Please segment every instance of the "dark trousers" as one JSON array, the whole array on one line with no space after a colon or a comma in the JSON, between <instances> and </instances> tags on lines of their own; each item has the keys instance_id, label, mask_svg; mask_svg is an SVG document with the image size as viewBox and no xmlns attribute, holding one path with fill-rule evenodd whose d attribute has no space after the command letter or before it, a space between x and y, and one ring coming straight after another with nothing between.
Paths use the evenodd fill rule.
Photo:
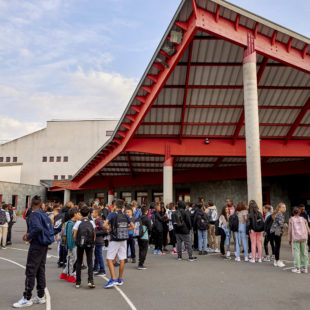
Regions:
<instances>
[{"instance_id":1,"label":"dark trousers","mask_svg":"<svg viewBox=\"0 0 310 310\"><path fill-rule=\"evenodd\" d=\"M280 254L281 242L282 236L277 236L273 233L271 234L270 234L272 242L273 240L274 242L274 248L275 246L274 250L275 260L279 260Z\"/></svg>"},{"instance_id":2,"label":"dark trousers","mask_svg":"<svg viewBox=\"0 0 310 310\"><path fill-rule=\"evenodd\" d=\"M226 234L224 230L222 229L220 229L221 236L220 245L220 250L222 255L225 255L225 246Z\"/></svg>"},{"instance_id":3,"label":"dark trousers","mask_svg":"<svg viewBox=\"0 0 310 310\"><path fill-rule=\"evenodd\" d=\"M105 270L103 256L102 250L103 246L97 245L95 247L95 257L94 266L94 270L102 272L106 273L105 272Z\"/></svg>"},{"instance_id":4,"label":"dark trousers","mask_svg":"<svg viewBox=\"0 0 310 310\"><path fill-rule=\"evenodd\" d=\"M173 230L169 231L170 241L170 243L173 247L174 249L176 246L176 241L175 232L176 231Z\"/></svg>"},{"instance_id":5,"label":"dark trousers","mask_svg":"<svg viewBox=\"0 0 310 310\"><path fill-rule=\"evenodd\" d=\"M274 241L271 237L270 234L266 234L264 240L264 244L265 254L268 255L269 255L268 243L270 242L271 247L272 251L272 255L274 255L275 252Z\"/></svg>"},{"instance_id":6,"label":"dark trousers","mask_svg":"<svg viewBox=\"0 0 310 310\"><path fill-rule=\"evenodd\" d=\"M194 236L194 246L193 244L194 248L194 249L198 249L198 233L197 229L195 229L193 230Z\"/></svg>"},{"instance_id":7,"label":"dark trousers","mask_svg":"<svg viewBox=\"0 0 310 310\"><path fill-rule=\"evenodd\" d=\"M159 250L162 251L163 239L163 232L153 231L152 233L153 239L154 237L155 250Z\"/></svg>"},{"instance_id":8,"label":"dark trousers","mask_svg":"<svg viewBox=\"0 0 310 310\"><path fill-rule=\"evenodd\" d=\"M85 250L87 260L88 272L88 282L93 282L93 247L86 248L82 248L78 246L77 247L77 254L76 273L76 282L77 284L81 284L81 268L83 260L83 255Z\"/></svg>"},{"instance_id":9,"label":"dark trousers","mask_svg":"<svg viewBox=\"0 0 310 310\"><path fill-rule=\"evenodd\" d=\"M168 227L166 223L164 223L163 226L163 246L165 249L168 243L167 240L168 242Z\"/></svg>"},{"instance_id":10,"label":"dark trousers","mask_svg":"<svg viewBox=\"0 0 310 310\"><path fill-rule=\"evenodd\" d=\"M127 241L127 258L128 256L128 250L130 246L131 255L131 258L134 259L136 258L135 249L135 241L132 235L130 235L128 240Z\"/></svg>"},{"instance_id":11,"label":"dark trousers","mask_svg":"<svg viewBox=\"0 0 310 310\"><path fill-rule=\"evenodd\" d=\"M8 226L7 241L7 245L8 243L11 244L12 229L12 228L14 224L13 223L9 223Z\"/></svg>"},{"instance_id":12,"label":"dark trousers","mask_svg":"<svg viewBox=\"0 0 310 310\"><path fill-rule=\"evenodd\" d=\"M27 259L26 267L26 271L25 290L23 294L25 299L30 300L32 295L32 291L34 287L36 278L37 282L37 287L38 297L42 298L45 293L44 291L46 286L45 269L46 259L48 248L47 246L37 248L29 248Z\"/></svg>"},{"instance_id":13,"label":"dark trousers","mask_svg":"<svg viewBox=\"0 0 310 310\"><path fill-rule=\"evenodd\" d=\"M148 240L144 240L138 239L139 253L139 266L143 266L145 261L148 249L148 244L149 244Z\"/></svg>"},{"instance_id":14,"label":"dark trousers","mask_svg":"<svg viewBox=\"0 0 310 310\"><path fill-rule=\"evenodd\" d=\"M58 264L62 263L65 264L66 262L67 254L67 250L64 246L60 244L59 246L58 259Z\"/></svg>"}]
</instances>

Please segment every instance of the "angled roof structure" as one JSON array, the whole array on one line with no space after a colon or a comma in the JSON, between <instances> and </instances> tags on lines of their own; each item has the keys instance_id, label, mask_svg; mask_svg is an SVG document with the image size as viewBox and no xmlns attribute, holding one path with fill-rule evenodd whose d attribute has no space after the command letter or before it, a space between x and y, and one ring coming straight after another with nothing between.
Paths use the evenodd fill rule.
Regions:
<instances>
[{"instance_id":1,"label":"angled roof structure","mask_svg":"<svg viewBox=\"0 0 310 310\"><path fill-rule=\"evenodd\" d=\"M299 173L310 173L310 58L309 49L310 39L287 29L222 0L183 0L173 18L124 112L111 138L72 178L69 188L74 189L120 186L142 184L154 184L162 182L162 166L167 155L174 157L174 182L196 181L229 178L245 178L245 146L242 61L248 33L254 35L257 58L257 74L262 165L263 175L275 175Z\"/></svg>"}]
</instances>

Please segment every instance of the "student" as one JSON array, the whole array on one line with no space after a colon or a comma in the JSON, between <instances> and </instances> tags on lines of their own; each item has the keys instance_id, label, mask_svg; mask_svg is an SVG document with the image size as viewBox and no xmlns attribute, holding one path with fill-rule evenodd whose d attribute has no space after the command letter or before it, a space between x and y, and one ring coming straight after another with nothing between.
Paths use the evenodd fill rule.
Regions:
<instances>
[{"instance_id":1,"label":"student","mask_svg":"<svg viewBox=\"0 0 310 310\"><path fill-rule=\"evenodd\" d=\"M96 235L95 246L95 256L94 267L95 275L105 275L105 270L103 256L103 247L105 244L105 238L108 234L107 230L103 227L102 212L100 209L95 209L93 212L93 216L96 228L95 231Z\"/></svg>"},{"instance_id":2,"label":"student","mask_svg":"<svg viewBox=\"0 0 310 310\"><path fill-rule=\"evenodd\" d=\"M226 206L225 205L222 209L221 216L220 214L219 221L219 226L221 235L220 248L220 249L222 256L227 258L228 260L230 257L230 233L229 224L230 212L228 207ZM224 245L226 245L226 256L225 253L225 249Z\"/></svg>"},{"instance_id":3,"label":"student","mask_svg":"<svg viewBox=\"0 0 310 310\"><path fill-rule=\"evenodd\" d=\"M257 249L257 258L259 263L263 262L262 261L262 247L261 240L264 229L264 220L262 215L255 201L251 200L249 203L249 212L250 228L251 248L252 246L251 252L252 256L250 260L250 263L255 263L256 261L256 247Z\"/></svg>"},{"instance_id":4,"label":"student","mask_svg":"<svg viewBox=\"0 0 310 310\"><path fill-rule=\"evenodd\" d=\"M170 203L168 206L168 210L167 214L168 220L168 226L169 232L170 244L172 245L172 249L170 252L170 254L177 254L176 244L176 240L175 233L172 221L172 215L175 211L176 210L176 206L174 203Z\"/></svg>"},{"instance_id":5,"label":"student","mask_svg":"<svg viewBox=\"0 0 310 310\"><path fill-rule=\"evenodd\" d=\"M172 221L173 223L176 236L178 256L178 260L182 261L182 243L183 241L188 252L188 261L192 262L197 260L197 257L193 257L192 252L192 243L190 234L191 230L191 219L189 214L185 210L186 205L185 205L184 201L178 201L178 207L176 211L172 215Z\"/></svg>"},{"instance_id":6,"label":"student","mask_svg":"<svg viewBox=\"0 0 310 310\"><path fill-rule=\"evenodd\" d=\"M304 218L299 216L299 207L294 207L293 211L293 215L289 221L289 227L288 231L289 243L293 248L294 252L294 269L292 269L292 272L300 274L301 273L308 273L308 252L306 248L307 246L307 242L310 231L307 220ZM293 240L293 245L292 243Z\"/></svg>"},{"instance_id":7,"label":"student","mask_svg":"<svg viewBox=\"0 0 310 310\"><path fill-rule=\"evenodd\" d=\"M155 246L154 253L156 255L166 255L164 254L166 253L162 252L163 240L163 227L165 220L165 216L160 213L161 209L160 202L156 202L155 209L155 210L152 214L153 227L152 228L152 237L154 241Z\"/></svg>"},{"instance_id":8,"label":"student","mask_svg":"<svg viewBox=\"0 0 310 310\"><path fill-rule=\"evenodd\" d=\"M77 221L73 227L74 235L73 235L76 242L77 248L76 276L76 288L80 288L81 282L81 271L83 259L84 251L87 259L88 273L88 288L95 288L93 277L93 250L95 242L96 235L95 234L95 229L96 227L93 221L89 220L89 216L90 212L88 207L86 204L81 207L80 212L82 217L81 220Z\"/></svg>"},{"instance_id":9,"label":"student","mask_svg":"<svg viewBox=\"0 0 310 310\"><path fill-rule=\"evenodd\" d=\"M148 250L149 236L151 232L151 221L148 217L148 209L146 206L142 206L141 211L142 215L141 216L141 220L143 232L142 236L138 238L139 254L139 263L137 269L139 270L143 270L147 269L144 264Z\"/></svg>"},{"instance_id":10,"label":"student","mask_svg":"<svg viewBox=\"0 0 310 310\"><path fill-rule=\"evenodd\" d=\"M77 250L76 245L73 234L73 228L76 222L80 220L81 218L80 214L77 209L73 208L68 211L68 215L69 221L63 225L65 226L61 233L65 236L65 240L64 244L67 251L67 263L63 272L60 276L60 279L62 279L66 280L71 283L76 283L76 278L74 272L74 266L76 262L77 258Z\"/></svg>"},{"instance_id":11,"label":"student","mask_svg":"<svg viewBox=\"0 0 310 310\"><path fill-rule=\"evenodd\" d=\"M285 217L284 219L284 214L286 211L286 205L283 203L279 203L276 209L271 216L272 216L273 220L273 223L271 229L270 228L271 237L275 244L275 255L274 266L277 267L285 267L285 265L280 259L280 255L281 241L284 229L284 223Z\"/></svg>"},{"instance_id":12,"label":"student","mask_svg":"<svg viewBox=\"0 0 310 310\"><path fill-rule=\"evenodd\" d=\"M265 205L263 208L263 214L265 219L264 236L264 244L265 256L263 259L264 262L269 262L272 260L274 260L274 241L271 237L270 235L270 231L273 221L272 217L271 206L269 205ZM269 242L272 250L272 256L269 255L269 251L268 246Z\"/></svg>"},{"instance_id":13,"label":"student","mask_svg":"<svg viewBox=\"0 0 310 310\"><path fill-rule=\"evenodd\" d=\"M13 308L19 308L31 306L33 303L38 304L43 304L46 302L45 297L45 289L46 285L45 270L46 258L49 244L53 242L54 238L54 230L51 221L41 209L42 202L40 196L34 196L31 201L31 207L32 211L29 218L29 232L23 236L23 240L29 242L30 244L27 257L26 270L25 290L23 294L23 298L17 302L13 304ZM32 293L35 283L35 279L37 279L37 291L38 295L31 300ZM43 231L48 234L48 239L42 238L43 234Z\"/></svg>"},{"instance_id":14,"label":"student","mask_svg":"<svg viewBox=\"0 0 310 310\"><path fill-rule=\"evenodd\" d=\"M246 206L244 202L238 202L235 212L237 213L238 219L238 231L234 232L235 236L236 244L236 254L235 261L241 262L240 261L240 255L241 241L243 246L244 252L244 261L248 262L248 245L246 233L246 229L248 217L248 211L246 210Z\"/></svg>"},{"instance_id":15,"label":"student","mask_svg":"<svg viewBox=\"0 0 310 310\"><path fill-rule=\"evenodd\" d=\"M3 208L0 211L0 249L2 246L2 249L6 249L7 238L8 228L11 219L8 211L8 206L9 205L5 204L1 207Z\"/></svg>"},{"instance_id":16,"label":"student","mask_svg":"<svg viewBox=\"0 0 310 310\"><path fill-rule=\"evenodd\" d=\"M218 217L217 209L213 202L210 199L208 202L208 206L206 210L206 213L208 217L209 221L209 228L207 236L208 238L208 244L209 246L208 251L211 252L219 253L220 252L218 244L218 238L215 234L215 223Z\"/></svg>"},{"instance_id":17,"label":"student","mask_svg":"<svg viewBox=\"0 0 310 310\"><path fill-rule=\"evenodd\" d=\"M199 255L207 255L207 237L209 225L207 215L203 209L203 205L199 203L198 207L198 211L196 213L195 217L195 221L197 229L198 237L198 245ZM203 252L202 249L202 243L204 246Z\"/></svg>"},{"instance_id":18,"label":"student","mask_svg":"<svg viewBox=\"0 0 310 310\"><path fill-rule=\"evenodd\" d=\"M122 277L124 272L125 260L127 257L127 249L128 229L128 223L130 226L130 230L134 230L134 225L128 215L123 214L122 210L124 206L124 200L118 199L115 203L116 211L109 214L106 221L104 223L104 228L109 230L109 223L111 233L110 235L111 239L107 251L107 260L111 278L108 283L103 287L110 288L116 285L123 285L124 281ZM115 270L113 262L117 255L119 259L119 277L120 278L116 279Z\"/></svg>"},{"instance_id":19,"label":"student","mask_svg":"<svg viewBox=\"0 0 310 310\"><path fill-rule=\"evenodd\" d=\"M229 208L230 216L233 214L234 214L235 210L235 206L233 204L233 200L229 198L227 198L226 201L226 207L227 207Z\"/></svg>"},{"instance_id":20,"label":"student","mask_svg":"<svg viewBox=\"0 0 310 310\"><path fill-rule=\"evenodd\" d=\"M127 257L125 261L127 264L128 260L128 253L130 247L131 258L132 260L132 263L136 263L135 245L135 240L133 237L133 230L131 230L127 233L129 234L129 238L127 241ZM132 222L133 220L133 211L130 207L126 207L126 208L125 212L130 219Z\"/></svg>"},{"instance_id":21,"label":"student","mask_svg":"<svg viewBox=\"0 0 310 310\"><path fill-rule=\"evenodd\" d=\"M166 209L164 205L162 203L160 213L163 217L164 215L163 232L163 251L166 252L168 251L167 247L168 241L168 231L169 231L168 227L168 223L169 221Z\"/></svg>"},{"instance_id":22,"label":"student","mask_svg":"<svg viewBox=\"0 0 310 310\"><path fill-rule=\"evenodd\" d=\"M307 222L307 223L310 228L310 217L306 210L305 209L305 205L303 204L301 204L297 207L299 208L299 212L300 212L299 216L303 217ZM310 253L310 235L308 238L308 250Z\"/></svg>"},{"instance_id":23,"label":"student","mask_svg":"<svg viewBox=\"0 0 310 310\"><path fill-rule=\"evenodd\" d=\"M12 205L13 204L9 204L8 207L8 211L10 218L10 222L8 224L7 244L8 245L12 245L12 239L11 241L12 231L13 225L17 222L17 218L15 210L13 210Z\"/></svg>"}]
</instances>

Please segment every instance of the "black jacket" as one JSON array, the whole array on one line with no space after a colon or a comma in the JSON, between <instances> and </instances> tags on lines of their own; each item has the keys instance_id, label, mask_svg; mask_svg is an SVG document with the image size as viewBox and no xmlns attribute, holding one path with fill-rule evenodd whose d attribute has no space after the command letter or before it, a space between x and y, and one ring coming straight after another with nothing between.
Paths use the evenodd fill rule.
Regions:
<instances>
[{"instance_id":1,"label":"black jacket","mask_svg":"<svg viewBox=\"0 0 310 310\"><path fill-rule=\"evenodd\" d=\"M152 230L151 220L149 219L147 215L142 215L141 218L142 225L146 226L148 231L148 234L150 234Z\"/></svg>"},{"instance_id":2,"label":"black jacket","mask_svg":"<svg viewBox=\"0 0 310 310\"><path fill-rule=\"evenodd\" d=\"M192 227L191 219L189 213L187 212L183 209L178 209L177 211L173 213L173 216L176 216L176 212L180 212L183 218L184 223L183 227L175 227L174 229L176 234L189 234Z\"/></svg>"},{"instance_id":3,"label":"black jacket","mask_svg":"<svg viewBox=\"0 0 310 310\"><path fill-rule=\"evenodd\" d=\"M96 235L95 245L99 246L103 246L105 245L104 238L107 234L107 232L105 228L103 226L103 220L100 218L95 220L96 227L95 231Z\"/></svg>"},{"instance_id":4,"label":"black jacket","mask_svg":"<svg viewBox=\"0 0 310 310\"><path fill-rule=\"evenodd\" d=\"M159 213L159 212L155 210L152 214L153 223L153 227L152 230L158 232L163 232L164 216Z\"/></svg>"},{"instance_id":5,"label":"black jacket","mask_svg":"<svg viewBox=\"0 0 310 310\"><path fill-rule=\"evenodd\" d=\"M205 223L209 223L208 218L206 214L203 210L199 209L198 209L195 215L195 227L197 227L197 229L205 230L204 226L203 228L201 224L201 219L203 219Z\"/></svg>"}]
</instances>

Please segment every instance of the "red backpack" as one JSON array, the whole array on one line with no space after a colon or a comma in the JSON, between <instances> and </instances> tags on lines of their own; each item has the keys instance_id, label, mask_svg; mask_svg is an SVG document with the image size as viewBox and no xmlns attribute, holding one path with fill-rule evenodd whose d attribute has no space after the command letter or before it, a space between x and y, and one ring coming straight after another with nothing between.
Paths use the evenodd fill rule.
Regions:
<instances>
[{"instance_id":1,"label":"red backpack","mask_svg":"<svg viewBox=\"0 0 310 310\"><path fill-rule=\"evenodd\" d=\"M307 225L303 217L298 217L294 216L291 218L292 232L292 237L293 241L301 242L303 241L307 241L308 239L308 232Z\"/></svg>"}]
</instances>

